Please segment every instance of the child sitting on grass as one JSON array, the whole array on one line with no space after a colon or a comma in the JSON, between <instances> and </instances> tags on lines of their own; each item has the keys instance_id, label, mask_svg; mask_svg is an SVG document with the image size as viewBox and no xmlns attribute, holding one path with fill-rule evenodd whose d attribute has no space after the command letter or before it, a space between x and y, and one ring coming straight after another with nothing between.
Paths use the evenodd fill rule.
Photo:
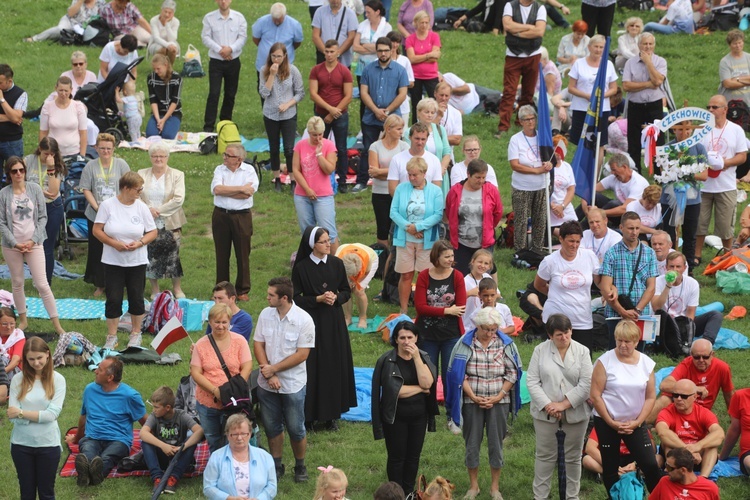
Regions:
<instances>
[{"instance_id":1,"label":"child sitting on grass","mask_svg":"<svg viewBox=\"0 0 750 500\"><path fill-rule=\"evenodd\" d=\"M161 386L151 396L153 411L140 431L143 454L156 490L162 480L165 470L177 452L183 447L182 453L170 474L164 492L170 494L174 493L178 482L187 468L192 462L196 446L203 438L203 431L200 425L183 411L174 409L175 397L173 390L167 386ZM188 436L188 431L192 431L192 435Z\"/></svg>"}]
</instances>

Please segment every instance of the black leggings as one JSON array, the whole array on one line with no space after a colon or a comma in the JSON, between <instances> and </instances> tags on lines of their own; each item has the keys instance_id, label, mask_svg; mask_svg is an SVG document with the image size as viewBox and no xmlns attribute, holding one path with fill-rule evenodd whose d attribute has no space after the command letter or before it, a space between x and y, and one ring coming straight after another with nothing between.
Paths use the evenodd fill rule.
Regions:
<instances>
[{"instance_id":1,"label":"black leggings","mask_svg":"<svg viewBox=\"0 0 750 500\"><path fill-rule=\"evenodd\" d=\"M388 455L387 462L387 472L388 480L398 483L406 493L414 491L416 476L418 472L421 453L425 437L427 424L427 414L417 417L401 418L397 416L393 424L383 423L383 431Z\"/></svg>"},{"instance_id":2,"label":"black leggings","mask_svg":"<svg viewBox=\"0 0 750 500\"><path fill-rule=\"evenodd\" d=\"M581 16L588 26L587 36L592 37L596 32L606 37L610 36L611 27L613 22L616 4L605 7L598 7L582 3L581 8Z\"/></svg>"},{"instance_id":3,"label":"black leggings","mask_svg":"<svg viewBox=\"0 0 750 500\"><path fill-rule=\"evenodd\" d=\"M280 139L283 139L284 154L288 173L292 171L294 141L296 134L297 118L296 114L293 118L278 121L270 119L264 116L264 122L269 142L271 171L280 171Z\"/></svg>"},{"instance_id":4,"label":"black leggings","mask_svg":"<svg viewBox=\"0 0 750 500\"><path fill-rule=\"evenodd\" d=\"M414 86L409 91L411 102L411 119L412 125L417 122L417 106L419 102L425 93L428 97L434 97L435 90L439 82L439 78L429 79L416 79L415 77Z\"/></svg>"},{"instance_id":5,"label":"black leggings","mask_svg":"<svg viewBox=\"0 0 750 500\"><path fill-rule=\"evenodd\" d=\"M645 426L638 427L632 434L619 434L600 417L594 416L594 425L599 441L599 446L602 458L603 480L607 493L619 479L618 470L620 455L620 440L624 441L633 460L637 462L639 468L644 474L647 487L649 491L653 491L662 475L656 461L655 451Z\"/></svg>"},{"instance_id":6,"label":"black leggings","mask_svg":"<svg viewBox=\"0 0 750 500\"><path fill-rule=\"evenodd\" d=\"M371 202L374 211L376 223L376 238L379 240L388 240L391 224L390 214L391 198L389 194L382 194L372 193Z\"/></svg>"}]
</instances>

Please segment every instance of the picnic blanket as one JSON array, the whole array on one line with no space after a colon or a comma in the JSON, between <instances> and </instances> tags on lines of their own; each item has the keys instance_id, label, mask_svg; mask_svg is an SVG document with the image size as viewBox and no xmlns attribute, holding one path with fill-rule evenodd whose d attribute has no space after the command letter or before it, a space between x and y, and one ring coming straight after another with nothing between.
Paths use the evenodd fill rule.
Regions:
<instances>
[{"instance_id":1,"label":"picnic blanket","mask_svg":"<svg viewBox=\"0 0 750 500\"><path fill-rule=\"evenodd\" d=\"M83 275L68 271L59 261L55 261L53 269L53 277L66 280L75 280L83 277ZM0 265L0 279L11 279L10 272L7 265ZM24 264L24 279L32 279L30 270L27 264Z\"/></svg>"},{"instance_id":2,"label":"picnic blanket","mask_svg":"<svg viewBox=\"0 0 750 500\"><path fill-rule=\"evenodd\" d=\"M369 333L376 333L378 327L382 322L386 318L377 314L374 318L368 318L366 328L359 328L357 325L360 317L352 317L352 323L348 327L348 331L366 334Z\"/></svg>"},{"instance_id":3,"label":"picnic blanket","mask_svg":"<svg viewBox=\"0 0 750 500\"><path fill-rule=\"evenodd\" d=\"M739 457L735 456L722 461L718 461L708 478L714 481L720 477L739 477L743 475L740 470Z\"/></svg>"},{"instance_id":4,"label":"picnic blanket","mask_svg":"<svg viewBox=\"0 0 750 500\"><path fill-rule=\"evenodd\" d=\"M357 400L358 406L341 415L341 419L348 421L367 422L371 422L371 403L373 368L355 367L354 372Z\"/></svg>"},{"instance_id":5,"label":"picnic blanket","mask_svg":"<svg viewBox=\"0 0 750 500\"><path fill-rule=\"evenodd\" d=\"M195 451L195 465L194 469L189 469L184 473L183 477L194 477L202 475L206 467L210 454L206 440L199 443ZM60 477L76 477L77 475L75 468L75 458L79 451L77 444L68 445L69 454L60 472ZM108 478L117 478L135 476L150 476L149 470L136 470L128 472L118 472L116 467L109 473ZM131 456L141 450L141 441L139 437L140 429L133 429L133 444L130 451ZM67 431L66 435L75 435L78 427L73 427Z\"/></svg>"},{"instance_id":6,"label":"picnic blanket","mask_svg":"<svg viewBox=\"0 0 750 500\"><path fill-rule=\"evenodd\" d=\"M135 149L147 151L152 144L156 142L161 142L168 146L171 153L179 152L200 153L199 143L208 136L214 136L217 134L202 132L197 133L183 132L179 132L175 140L162 139L160 136L142 137L135 141L121 141L118 145L119 148L130 149Z\"/></svg>"}]
</instances>

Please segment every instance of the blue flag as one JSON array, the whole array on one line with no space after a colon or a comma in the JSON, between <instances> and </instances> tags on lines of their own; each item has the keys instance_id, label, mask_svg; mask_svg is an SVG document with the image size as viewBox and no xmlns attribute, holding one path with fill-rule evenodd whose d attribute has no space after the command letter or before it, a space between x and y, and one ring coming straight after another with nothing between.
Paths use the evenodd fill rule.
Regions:
<instances>
[{"instance_id":1,"label":"blue flag","mask_svg":"<svg viewBox=\"0 0 750 500\"><path fill-rule=\"evenodd\" d=\"M554 148L552 138L551 125L546 83L544 79L542 63L539 63L539 96L538 101L537 140L539 160L542 162L552 161L553 165L556 164L556 159L553 154Z\"/></svg>"},{"instance_id":2,"label":"blue flag","mask_svg":"<svg viewBox=\"0 0 750 500\"><path fill-rule=\"evenodd\" d=\"M606 42L594 86L592 90L589 107L584 122L583 131L572 164L576 182L575 194L591 205L594 194L596 169L598 153L597 148L597 139L603 127L608 127L607 120L601 120L604 96L607 88L607 74L610 40L608 36Z\"/></svg>"}]
</instances>

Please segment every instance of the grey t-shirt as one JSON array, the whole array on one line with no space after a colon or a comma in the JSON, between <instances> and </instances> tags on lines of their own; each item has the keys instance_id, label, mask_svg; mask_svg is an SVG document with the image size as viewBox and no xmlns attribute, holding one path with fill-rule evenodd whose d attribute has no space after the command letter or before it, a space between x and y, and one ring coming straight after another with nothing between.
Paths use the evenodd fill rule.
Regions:
<instances>
[{"instance_id":1,"label":"grey t-shirt","mask_svg":"<svg viewBox=\"0 0 750 500\"><path fill-rule=\"evenodd\" d=\"M157 418L153 413L149 415L145 424L151 429L151 433L161 441L173 446L179 446L187 440L187 432L196 425L195 420L182 410L176 409L171 419L161 418Z\"/></svg>"},{"instance_id":2,"label":"grey t-shirt","mask_svg":"<svg viewBox=\"0 0 750 500\"><path fill-rule=\"evenodd\" d=\"M405 150L409 149L409 145L403 141L398 142L395 148L388 150L383 144L382 140L378 140L370 146L370 151L374 151L378 156L379 168L388 168L393 157L397 154ZM384 179L378 179L372 178L372 194L389 194L388 187L388 181Z\"/></svg>"},{"instance_id":3,"label":"grey t-shirt","mask_svg":"<svg viewBox=\"0 0 750 500\"><path fill-rule=\"evenodd\" d=\"M472 191L463 188L461 199L458 209L458 240L460 244L470 248L480 248L482 243L483 216L482 209L482 190Z\"/></svg>"},{"instance_id":4,"label":"grey t-shirt","mask_svg":"<svg viewBox=\"0 0 750 500\"><path fill-rule=\"evenodd\" d=\"M116 196L119 192L119 181L123 174L130 171L129 165L122 159L118 158L113 158L110 168L106 171L101 166L98 159L92 160L87 163L81 175L79 188L91 191L98 205L105 200ZM96 211L89 205L85 209L85 214L88 219L93 222L96 218Z\"/></svg>"}]
</instances>

